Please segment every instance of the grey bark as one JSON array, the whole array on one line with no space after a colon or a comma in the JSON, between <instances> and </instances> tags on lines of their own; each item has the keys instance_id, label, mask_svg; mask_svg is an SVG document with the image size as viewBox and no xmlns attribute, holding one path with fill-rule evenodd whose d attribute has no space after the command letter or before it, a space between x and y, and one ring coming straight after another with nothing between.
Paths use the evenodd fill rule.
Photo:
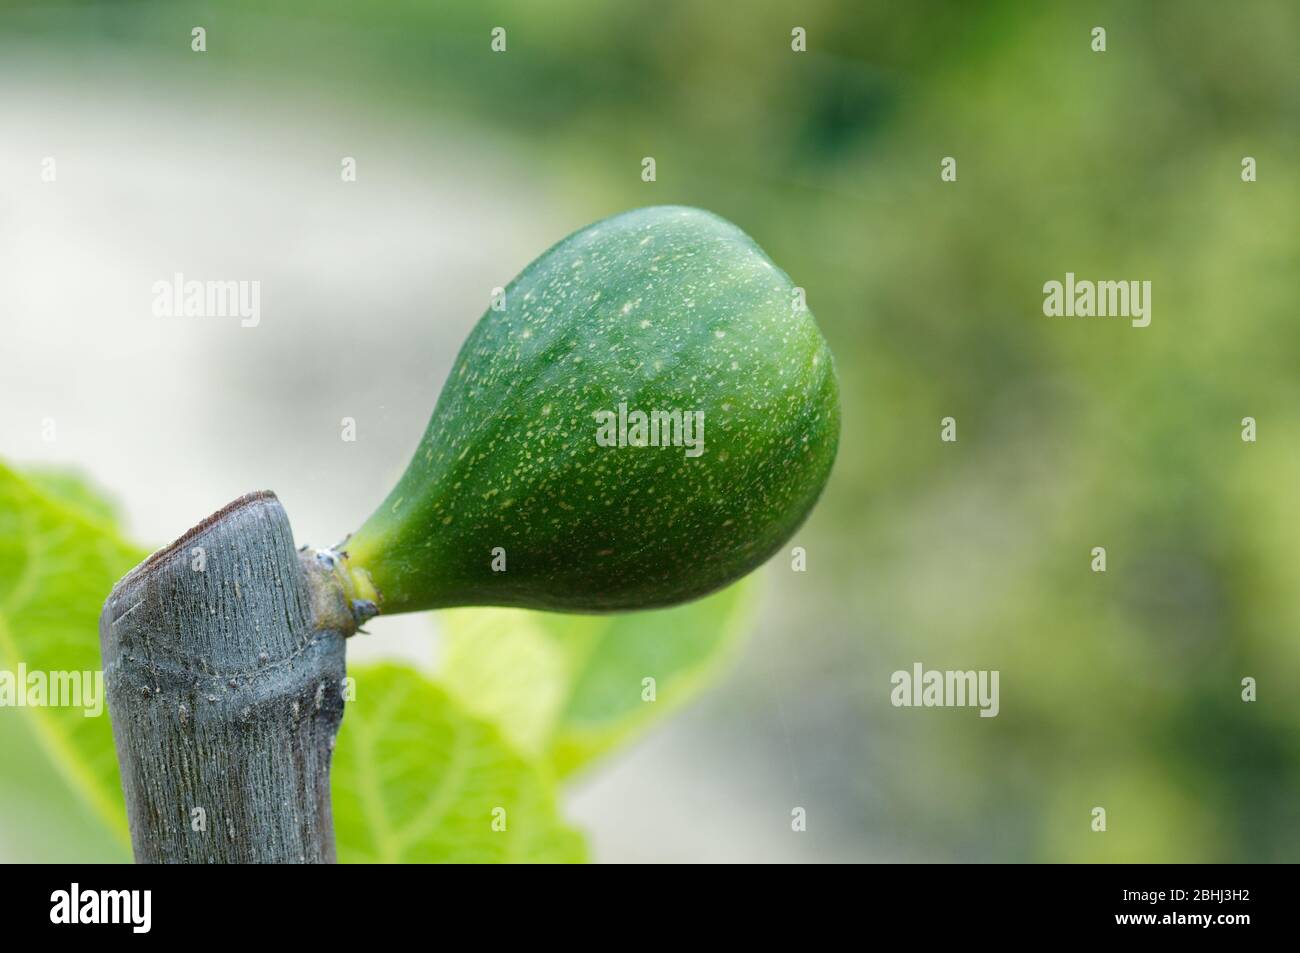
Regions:
<instances>
[{"instance_id":1,"label":"grey bark","mask_svg":"<svg viewBox=\"0 0 1300 953\"><path fill-rule=\"evenodd\" d=\"M255 493L237 500L137 567L113 588L99 622L106 688L136 862L332 862L335 857L329 790L330 757L343 712L344 644L352 630L345 602L314 552L296 553L288 518L273 493Z\"/></svg>"}]
</instances>

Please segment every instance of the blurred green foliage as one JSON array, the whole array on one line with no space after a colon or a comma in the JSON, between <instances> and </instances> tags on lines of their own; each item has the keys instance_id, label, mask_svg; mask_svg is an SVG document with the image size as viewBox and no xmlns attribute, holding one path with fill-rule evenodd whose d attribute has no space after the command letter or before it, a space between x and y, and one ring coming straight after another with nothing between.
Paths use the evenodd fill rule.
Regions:
<instances>
[{"instance_id":1,"label":"blurred green foliage","mask_svg":"<svg viewBox=\"0 0 1300 953\"><path fill-rule=\"evenodd\" d=\"M794 698L836 697L842 705L820 742L840 754L812 793L855 821L884 855L917 859L1294 861L1300 838L1300 697L1293 690L1300 672L1300 337L1294 325L1300 138L1300 7L1291 2L847 4L561 3L284 2L273 16L251 0L223 6L144 3L10 9L3 28L15 38L67 48L120 49L164 81L216 88L246 74L278 76L318 95L411 117L458 115L523 160L575 225L630 206L669 202L704 206L741 225L802 285L837 358L845 417L840 456L828 491L804 535L813 560L802 598L772 607L773 620L802 634L782 656L783 692ZM888 674L915 662L1002 670L1002 715L991 721L888 707ZM1153 281L1153 324L1045 318L1041 286L1064 275ZM201 21L220 54L193 63L184 38ZM507 26L509 53L488 53L488 30ZM1110 832L1091 834L1089 811L1107 806ZM958 419L958 443L938 441L940 417ZM807 28L809 53L790 52L791 26ZM1089 571L1090 547L1108 548L1108 572ZM641 156L657 157L658 182L639 181ZM1240 701L1241 677L1259 679L1259 702ZM958 182L939 181L941 157L958 159ZM1258 443L1240 441L1242 417L1259 420ZM1244 155L1258 159L1259 182L1240 181ZM1093 26L1108 28L1108 52L1089 49Z\"/></svg>"},{"instance_id":2,"label":"blurred green foliage","mask_svg":"<svg viewBox=\"0 0 1300 953\"><path fill-rule=\"evenodd\" d=\"M494 720L521 751L543 760L559 778L573 774L689 699L719 673L750 624L752 581L744 581L695 603L657 611L595 616L572 616L507 609L454 609L438 614L443 636L440 672L450 691L468 710Z\"/></svg>"}]
</instances>

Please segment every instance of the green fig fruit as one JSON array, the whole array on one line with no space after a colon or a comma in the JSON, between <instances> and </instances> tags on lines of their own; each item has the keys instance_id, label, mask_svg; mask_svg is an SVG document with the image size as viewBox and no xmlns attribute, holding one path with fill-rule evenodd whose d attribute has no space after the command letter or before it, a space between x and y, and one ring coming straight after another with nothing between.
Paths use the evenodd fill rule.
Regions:
<instances>
[{"instance_id":1,"label":"green fig fruit","mask_svg":"<svg viewBox=\"0 0 1300 953\"><path fill-rule=\"evenodd\" d=\"M829 349L795 285L744 232L714 214L686 207L651 207L616 215L572 234L528 265L477 323L456 360L414 457L388 498L338 552L351 597L377 602L383 614L469 604L594 613L660 607L700 597L743 576L771 556L805 519L828 478L839 439L838 389Z\"/></svg>"}]
</instances>

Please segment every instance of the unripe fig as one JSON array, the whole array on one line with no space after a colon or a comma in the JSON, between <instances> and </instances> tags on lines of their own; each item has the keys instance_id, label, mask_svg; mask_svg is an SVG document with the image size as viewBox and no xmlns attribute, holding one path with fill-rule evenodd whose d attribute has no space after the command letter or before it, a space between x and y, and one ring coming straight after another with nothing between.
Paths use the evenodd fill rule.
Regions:
<instances>
[{"instance_id":1,"label":"unripe fig","mask_svg":"<svg viewBox=\"0 0 1300 953\"><path fill-rule=\"evenodd\" d=\"M593 613L664 606L703 596L745 575L773 554L804 520L827 480L839 439L838 389L829 349L793 283L741 229L710 213L685 207L652 207L619 214L576 232L529 264L478 322L461 350L410 465L386 500L340 550L349 589L356 598L376 600L384 613L473 604Z\"/></svg>"}]
</instances>

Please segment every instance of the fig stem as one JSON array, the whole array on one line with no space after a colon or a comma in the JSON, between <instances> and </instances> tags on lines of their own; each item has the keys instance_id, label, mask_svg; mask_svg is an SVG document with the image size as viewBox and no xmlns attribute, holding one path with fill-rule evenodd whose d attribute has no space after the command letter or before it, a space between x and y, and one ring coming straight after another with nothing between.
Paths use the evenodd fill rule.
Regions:
<instances>
[{"instance_id":1,"label":"fig stem","mask_svg":"<svg viewBox=\"0 0 1300 953\"><path fill-rule=\"evenodd\" d=\"M346 553L335 549L303 547L298 552L312 600L313 614L317 628L328 628L342 632L345 638L355 634L365 622L379 614L380 597L365 570L351 564Z\"/></svg>"}]
</instances>

